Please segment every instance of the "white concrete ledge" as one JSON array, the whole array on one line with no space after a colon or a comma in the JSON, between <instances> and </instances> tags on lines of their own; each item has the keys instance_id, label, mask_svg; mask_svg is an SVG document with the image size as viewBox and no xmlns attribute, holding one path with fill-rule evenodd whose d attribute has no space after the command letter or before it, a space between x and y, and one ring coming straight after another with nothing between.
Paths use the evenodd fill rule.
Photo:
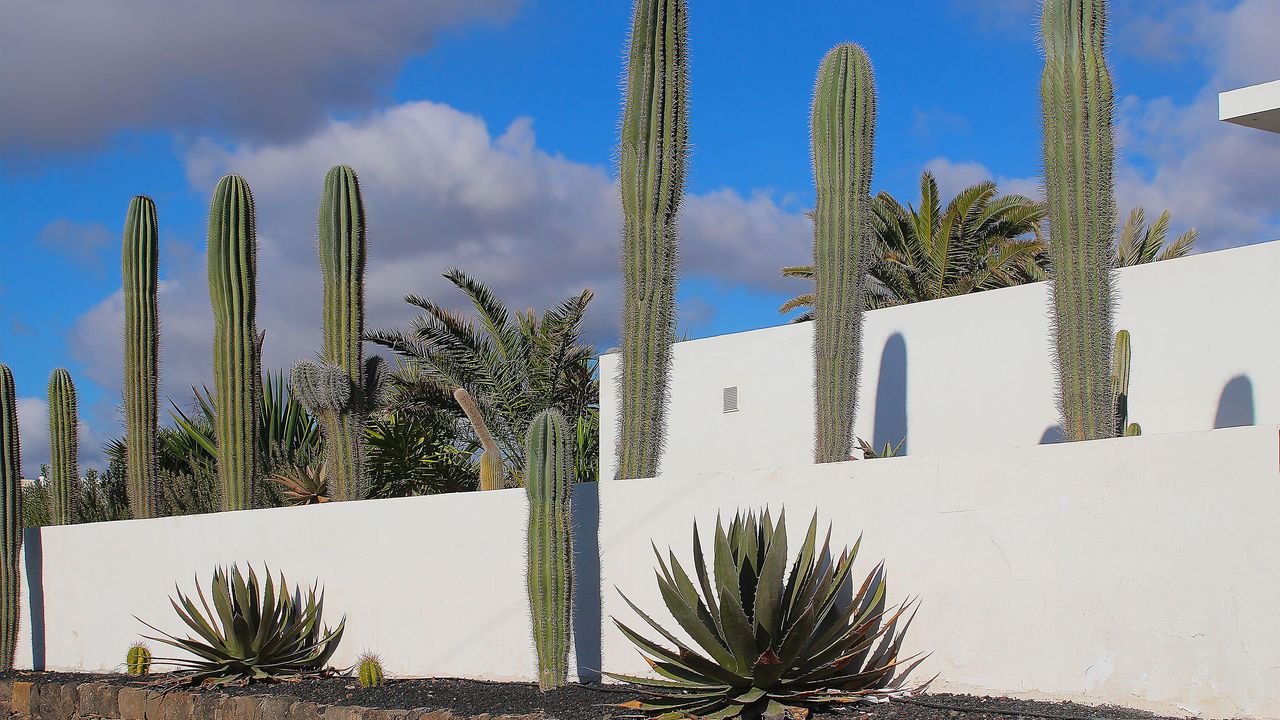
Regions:
<instances>
[{"instance_id":1,"label":"white concrete ledge","mask_svg":"<svg viewBox=\"0 0 1280 720\"><path fill-rule=\"evenodd\" d=\"M1219 120L1280 134L1280 80L1269 82L1219 93Z\"/></svg>"}]
</instances>

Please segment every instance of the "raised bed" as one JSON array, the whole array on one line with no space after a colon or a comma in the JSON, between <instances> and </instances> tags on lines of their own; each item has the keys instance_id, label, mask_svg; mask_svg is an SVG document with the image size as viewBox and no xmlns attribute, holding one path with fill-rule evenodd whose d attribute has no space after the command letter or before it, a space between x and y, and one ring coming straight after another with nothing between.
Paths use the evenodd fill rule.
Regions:
<instances>
[{"instance_id":1,"label":"raised bed","mask_svg":"<svg viewBox=\"0 0 1280 720\"><path fill-rule=\"evenodd\" d=\"M623 687L575 685L545 695L527 683L499 683L452 679L391 679L378 689L363 689L350 678L330 678L214 689L186 688L165 692L150 684L131 681L127 676L62 673L0 672L0 711L20 720L74 720L103 718L113 720L605 720L635 717L634 711L613 706L635 697ZM862 720L1007 720L1011 717L1064 720L1167 720L1146 712L1113 706L1091 706L933 693L906 701L859 705L820 717L856 717Z\"/></svg>"}]
</instances>

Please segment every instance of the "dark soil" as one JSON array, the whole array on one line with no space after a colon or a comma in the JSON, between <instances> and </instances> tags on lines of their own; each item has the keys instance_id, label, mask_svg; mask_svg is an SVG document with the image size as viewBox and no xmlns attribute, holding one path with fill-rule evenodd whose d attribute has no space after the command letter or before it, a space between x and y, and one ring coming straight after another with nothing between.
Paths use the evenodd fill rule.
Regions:
<instances>
[{"instance_id":1,"label":"dark soil","mask_svg":"<svg viewBox=\"0 0 1280 720\"><path fill-rule=\"evenodd\" d=\"M285 695L320 704L409 709L448 709L459 715L544 713L557 720L603 720L633 716L635 711L611 707L638 697L624 685L574 685L544 694L534 684L489 682L446 678L422 679L389 679L380 688L364 689L352 678L337 677L264 684L225 687L207 691L239 695ZM1014 717L1061 720L1169 720L1150 713L1116 706L1096 706L936 693L905 700L856 706L817 717L854 718L861 720L1009 720ZM129 684L128 676L67 673L2 672L0 678L61 682L105 681L114 684Z\"/></svg>"}]
</instances>

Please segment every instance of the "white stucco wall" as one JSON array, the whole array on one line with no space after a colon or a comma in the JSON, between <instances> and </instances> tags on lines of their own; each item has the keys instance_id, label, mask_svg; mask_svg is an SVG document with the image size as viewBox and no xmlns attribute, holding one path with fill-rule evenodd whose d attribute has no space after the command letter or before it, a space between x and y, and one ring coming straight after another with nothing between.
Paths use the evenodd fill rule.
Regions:
<instances>
[{"instance_id":1,"label":"white stucco wall","mask_svg":"<svg viewBox=\"0 0 1280 720\"><path fill-rule=\"evenodd\" d=\"M577 486L574 513L577 552L575 642L583 665L639 673L645 664L606 619L611 615L637 623L613 590L615 586L666 621L652 575L651 539L688 562L692 519L710 526L717 512L764 505L785 509L796 537L816 508L841 544L865 532L860 573L886 560L892 599L918 594L923 600L907 649L933 651L920 676L942 673L936 688L1124 704L1176 715L1280 717L1280 541L1274 529L1280 510L1280 428L1273 425L1081 443L918 455L896 459L738 471L695 477L690 473ZM167 598L175 582L190 590L193 572L205 582L214 563L264 560L296 581L323 580L331 618L347 613L348 631L335 663L348 663L364 648L381 652L390 673L506 679L534 677L523 577L524 493L512 490L53 528L30 534L24 568L39 570L33 599L42 642L32 643L33 611L23 615L19 663L29 667L37 645L48 669L113 669L142 629L133 614L175 629Z\"/></svg>"},{"instance_id":2,"label":"white stucco wall","mask_svg":"<svg viewBox=\"0 0 1280 720\"><path fill-rule=\"evenodd\" d=\"M1047 285L1041 283L870 312L865 317L863 368L855 433L879 446L906 438L906 453L913 455L960 450L1034 445L1053 436L1057 421ZM1129 414L1148 433L1180 432L1280 420L1280 243L1278 241L1119 270L1116 327L1131 331L1133 348ZM666 446L659 472L685 475L810 462L813 448L812 322L682 342L675 346ZM616 431L618 354L601 357L601 477L613 477ZM738 386L740 411L722 413L722 389Z\"/></svg>"}]
</instances>

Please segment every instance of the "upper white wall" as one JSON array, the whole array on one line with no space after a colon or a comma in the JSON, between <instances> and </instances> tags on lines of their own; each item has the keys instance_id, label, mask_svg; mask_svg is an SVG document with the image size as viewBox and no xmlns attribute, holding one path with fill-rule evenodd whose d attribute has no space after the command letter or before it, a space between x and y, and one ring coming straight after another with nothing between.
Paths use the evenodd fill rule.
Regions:
<instances>
[{"instance_id":1,"label":"upper white wall","mask_svg":"<svg viewBox=\"0 0 1280 720\"><path fill-rule=\"evenodd\" d=\"M906 437L905 451L912 455L958 450L1028 446L1055 438L1057 421L1047 285L1040 283L869 312L865 317L863 366L855 434L879 445ZM1119 270L1116 327L1131 331L1133 347L1129 416L1151 434L1280 421L1280 247L1278 241ZM674 353L667 439L660 473L693 474L811 462L813 442L812 323L801 323L678 343ZM613 477L616 433L618 354L601 357L601 478ZM722 413L722 389L739 386L739 412Z\"/></svg>"}]
</instances>

